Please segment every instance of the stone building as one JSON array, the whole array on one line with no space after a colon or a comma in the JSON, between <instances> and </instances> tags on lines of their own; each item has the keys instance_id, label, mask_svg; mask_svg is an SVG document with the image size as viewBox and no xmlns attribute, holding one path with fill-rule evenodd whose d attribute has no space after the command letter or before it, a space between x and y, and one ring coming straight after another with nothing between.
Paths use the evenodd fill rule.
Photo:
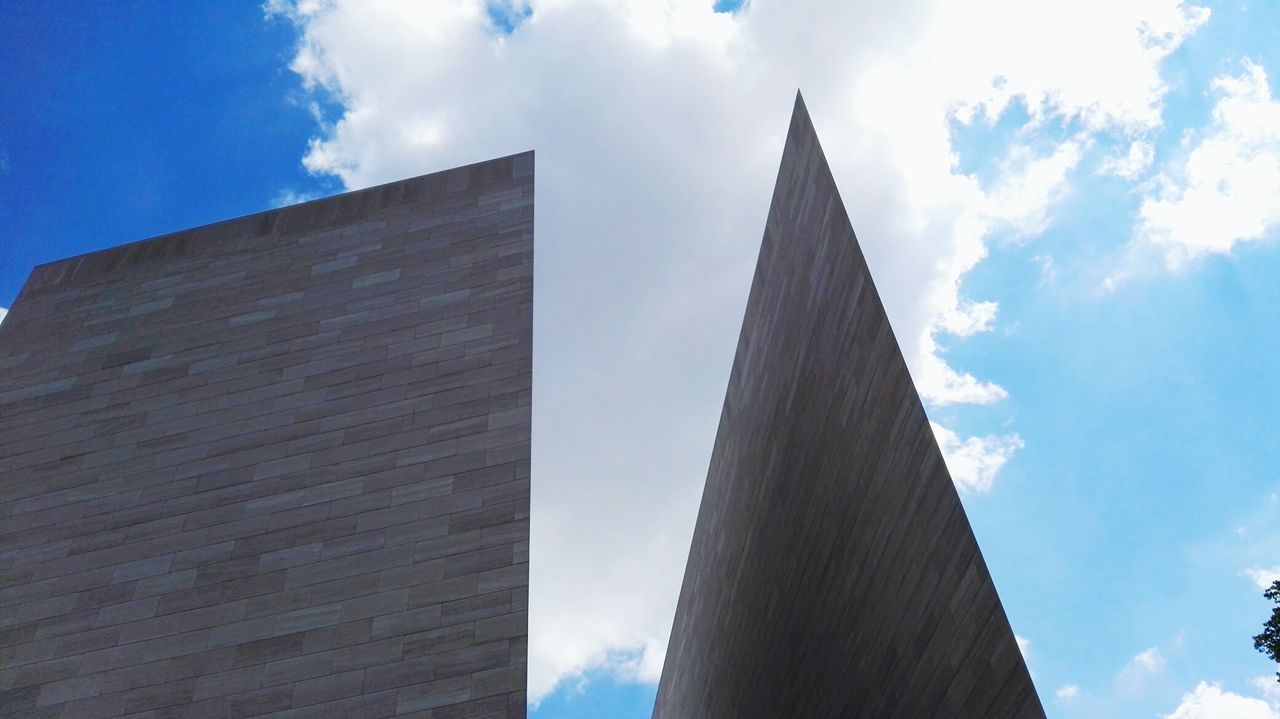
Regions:
<instances>
[{"instance_id":1,"label":"stone building","mask_svg":"<svg viewBox=\"0 0 1280 719\"><path fill-rule=\"evenodd\" d=\"M696 717L1044 717L1040 702L895 339L802 99L797 96L730 379L653 715L657 719Z\"/></svg>"},{"instance_id":2,"label":"stone building","mask_svg":"<svg viewBox=\"0 0 1280 719\"><path fill-rule=\"evenodd\" d=\"M109 249L37 267L0 328L0 681L0 715L8 717L442 717L525 716L532 321L533 153L525 153Z\"/></svg>"},{"instance_id":3,"label":"stone building","mask_svg":"<svg viewBox=\"0 0 1280 719\"><path fill-rule=\"evenodd\" d=\"M533 269L533 154L529 152L159 237L36 267L0 329L0 713L16 717L524 717L526 709ZM1043 710L895 340L803 103L797 98L730 381L653 716L662 719L834 717L1043 717Z\"/></svg>"}]
</instances>

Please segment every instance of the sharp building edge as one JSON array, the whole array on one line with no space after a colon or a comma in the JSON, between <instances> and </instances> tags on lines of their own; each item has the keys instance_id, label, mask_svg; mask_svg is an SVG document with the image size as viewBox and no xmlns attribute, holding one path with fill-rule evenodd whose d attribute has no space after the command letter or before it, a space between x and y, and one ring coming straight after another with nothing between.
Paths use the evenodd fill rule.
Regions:
<instances>
[{"instance_id":1,"label":"sharp building edge","mask_svg":"<svg viewBox=\"0 0 1280 719\"><path fill-rule=\"evenodd\" d=\"M5 717L524 717L526 698L534 182L529 152L139 242L37 267L0 328L0 712Z\"/></svg>"},{"instance_id":2,"label":"sharp building edge","mask_svg":"<svg viewBox=\"0 0 1280 719\"><path fill-rule=\"evenodd\" d=\"M1043 709L925 415L802 100L797 97L718 430L653 715L657 719L775 719L781 717L1044 717Z\"/></svg>"}]
</instances>

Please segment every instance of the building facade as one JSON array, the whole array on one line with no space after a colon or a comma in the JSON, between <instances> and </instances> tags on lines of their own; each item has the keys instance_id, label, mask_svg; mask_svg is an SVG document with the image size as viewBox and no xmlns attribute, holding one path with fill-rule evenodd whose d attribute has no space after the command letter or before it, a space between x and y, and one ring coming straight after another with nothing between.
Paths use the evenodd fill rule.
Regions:
<instances>
[{"instance_id":1,"label":"building facade","mask_svg":"<svg viewBox=\"0 0 1280 719\"><path fill-rule=\"evenodd\" d=\"M0 329L0 714L7 717L521 717L525 716L532 331L533 153L525 153L130 244L36 267Z\"/></svg>"},{"instance_id":2,"label":"building facade","mask_svg":"<svg viewBox=\"0 0 1280 719\"><path fill-rule=\"evenodd\" d=\"M738 719L792 717L1044 717L1043 710L888 321L802 99L797 96L718 430L653 715L657 719Z\"/></svg>"},{"instance_id":3,"label":"building facade","mask_svg":"<svg viewBox=\"0 0 1280 719\"><path fill-rule=\"evenodd\" d=\"M183 717L524 717L526 711L533 269L533 153L525 153L130 244L36 267L0 330L0 717ZM657 719L779 719L795 717L1043 717L1043 710L889 324L802 100L797 98L731 376L653 715Z\"/></svg>"}]
</instances>

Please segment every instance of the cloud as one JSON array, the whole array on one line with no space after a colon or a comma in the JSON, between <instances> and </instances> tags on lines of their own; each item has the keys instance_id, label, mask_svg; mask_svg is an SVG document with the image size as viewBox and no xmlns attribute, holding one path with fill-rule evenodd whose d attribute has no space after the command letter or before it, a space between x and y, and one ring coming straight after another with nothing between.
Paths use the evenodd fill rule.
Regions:
<instances>
[{"instance_id":1,"label":"cloud","mask_svg":"<svg viewBox=\"0 0 1280 719\"><path fill-rule=\"evenodd\" d=\"M1245 573L1259 588L1265 590L1269 588L1275 581L1280 580L1280 565L1269 568L1255 568L1247 569Z\"/></svg>"},{"instance_id":2,"label":"cloud","mask_svg":"<svg viewBox=\"0 0 1280 719\"><path fill-rule=\"evenodd\" d=\"M1042 286L1054 283L1057 278L1057 268L1052 256L1047 255L1037 256L1032 258L1033 263L1039 268L1040 283Z\"/></svg>"},{"instance_id":3,"label":"cloud","mask_svg":"<svg viewBox=\"0 0 1280 719\"><path fill-rule=\"evenodd\" d=\"M1194 690L1183 695L1181 702L1172 713L1164 715L1164 719L1280 719L1280 713L1271 705L1260 699L1247 697L1224 690L1217 683L1198 682Z\"/></svg>"},{"instance_id":4,"label":"cloud","mask_svg":"<svg viewBox=\"0 0 1280 719\"><path fill-rule=\"evenodd\" d=\"M1018 235L1026 237L1040 234L1050 224L1049 210L1067 192L1069 175L1079 162L1083 149L1081 141L1065 141L1058 145L1050 155L1037 157L1028 146L1014 145L1005 159L1000 181L989 193L987 215L1011 226Z\"/></svg>"},{"instance_id":5,"label":"cloud","mask_svg":"<svg viewBox=\"0 0 1280 719\"><path fill-rule=\"evenodd\" d=\"M1019 636L1015 634L1015 641L1024 660L1024 662L1028 664L1028 670L1034 680L1035 672L1030 670L1029 666L1031 659L1031 640L1024 637Z\"/></svg>"},{"instance_id":6,"label":"cloud","mask_svg":"<svg viewBox=\"0 0 1280 719\"><path fill-rule=\"evenodd\" d=\"M1090 130L1116 129L1135 134L1161 125L1162 100L1166 87L1159 75L1159 63L1209 18L1209 10L1180 2L1142 2L1112 3L1096 0L1073 3L1029 3L1005 0L998 2L954 4L939 14L939 31L954 30L950 50L955 62L938 66L941 73L965 89L959 111L981 111L991 118L1016 98L1025 103L1034 121L1041 123L1056 117L1077 119ZM1081 54L1079 42L1086 37L1092 52ZM1075 56L1076 62L1063 61Z\"/></svg>"},{"instance_id":7,"label":"cloud","mask_svg":"<svg viewBox=\"0 0 1280 719\"><path fill-rule=\"evenodd\" d=\"M1015 452L1025 444L1017 434L1003 436L991 435L980 437L975 436L962 439L954 432L936 423L931 423L937 440L955 484L962 490L982 493L990 491L996 476Z\"/></svg>"},{"instance_id":8,"label":"cloud","mask_svg":"<svg viewBox=\"0 0 1280 719\"><path fill-rule=\"evenodd\" d=\"M1140 673L1147 674L1152 674L1157 673L1162 670L1165 664L1165 660L1157 648L1152 647L1145 650L1132 658L1128 666L1134 669Z\"/></svg>"},{"instance_id":9,"label":"cloud","mask_svg":"<svg viewBox=\"0 0 1280 719\"><path fill-rule=\"evenodd\" d=\"M1150 167L1154 159L1154 145L1146 140L1136 140L1131 143L1127 154L1120 156L1105 157L1099 168L1099 173L1113 175L1129 180L1135 180Z\"/></svg>"},{"instance_id":10,"label":"cloud","mask_svg":"<svg viewBox=\"0 0 1280 719\"><path fill-rule=\"evenodd\" d=\"M917 0L895 3L755 0L734 13L715 13L709 0L539 0L518 4L522 21L511 31L496 24L484 0L269 0L267 11L297 24L299 44L290 66L314 95L342 108L333 121L323 121L302 162L311 172L335 175L351 189L535 147L538 175L536 349L530 671L530 698L536 701L564 679L609 666L652 681L659 671L795 87L803 87L849 212L918 388L930 406L997 402L1007 394L998 384L947 363L940 338L988 332L999 317L996 303L963 295L962 279L986 257L991 233L1009 228L1026 240L1049 224L1076 167L1098 133L1137 137L1158 127L1164 90L1158 63L1208 16L1178 0L1092 1L1031 5L1015 0L951 3ZM985 183L958 170L951 134L955 123L994 121L1016 100L1031 116L994 176ZM951 468L961 485L984 492L1021 441L1017 436L963 438L947 434ZM1064 121L1081 128L1065 141L1053 126Z\"/></svg>"},{"instance_id":11,"label":"cloud","mask_svg":"<svg viewBox=\"0 0 1280 719\"><path fill-rule=\"evenodd\" d=\"M320 196L314 193L306 192L299 192L292 189L282 189L271 201L272 208L279 208L301 203L315 199Z\"/></svg>"},{"instance_id":12,"label":"cloud","mask_svg":"<svg viewBox=\"0 0 1280 719\"><path fill-rule=\"evenodd\" d=\"M1264 68L1247 60L1239 74L1218 76L1211 85L1218 96L1208 128L1185 136L1182 156L1158 173L1152 189L1143 199L1135 232L1134 247L1137 262L1150 255L1158 256L1168 270L1175 271L1206 255L1229 253L1237 244L1264 240L1280 221L1280 102L1273 98Z\"/></svg>"},{"instance_id":13,"label":"cloud","mask_svg":"<svg viewBox=\"0 0 1280 719\"><path fill-rule=\"evenodd\" d=\"M1262 676L1253 678L1250 683L1254 686L1268 703L1274 711L1280 712L1280 684L1274 675L1269 676Z\"/></svg>"},{"instance_id":14,"label":"cloud","mask_svg":"<svg viewBox=\"0 0 1280 719\"><path fill-rule=\"evenodd\" d=\"M1148 678L1162 672L1166 664L1166 660L1157 648L1151 647L1139 653L1129 660L1117 676L1116 685L1122 690L1130 692L1140 692L1145 686Z\"/></svg>"},{"instance_id":15,"label":"cloud","mask_svg":"<svg viewBox=\"0 0 1280 719\"><path fill-rule=\"evenodd\" d=\"M1073 701L1079 696L1080 688L1075 685L1065 685L1056 689L1055 696L1060 702L1069 703Z\"/></svg>"},{"instance_id":16,"label":"cloud","mask_svg":"<svg viewBox=\"0 0 1280 719\"><path fill-rule=\"evenodd\" d=\"M0 307L0 322L2 322L7 315L9 310L4 307Z\"/></svg>"}]
</instances>

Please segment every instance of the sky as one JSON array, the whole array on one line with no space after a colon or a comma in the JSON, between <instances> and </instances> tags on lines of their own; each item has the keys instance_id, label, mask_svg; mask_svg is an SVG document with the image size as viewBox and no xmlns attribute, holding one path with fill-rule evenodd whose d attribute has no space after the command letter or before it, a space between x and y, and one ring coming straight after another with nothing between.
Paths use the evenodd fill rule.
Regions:
<instances>
[{"instance_id":1,"label":"sky","mask_svg":"<svg viewBox=\"0 0 1280 719\"><path fill-rule=\"evenodd\" d=\"M1280 447L1276 434L1280 345L1280 4L1266 2L943 0L749 0L281 0L185 4L0 0L0 307L9 307L33 265L187 227L533 148L537 153L534 417L529 680L532 717L648 717L795 89L802 89L850 216L1049 716L1280 719L1276 667L1251 646L1270 610L1260 591L1280 574Z\"/></svg>"}]
</instances>

